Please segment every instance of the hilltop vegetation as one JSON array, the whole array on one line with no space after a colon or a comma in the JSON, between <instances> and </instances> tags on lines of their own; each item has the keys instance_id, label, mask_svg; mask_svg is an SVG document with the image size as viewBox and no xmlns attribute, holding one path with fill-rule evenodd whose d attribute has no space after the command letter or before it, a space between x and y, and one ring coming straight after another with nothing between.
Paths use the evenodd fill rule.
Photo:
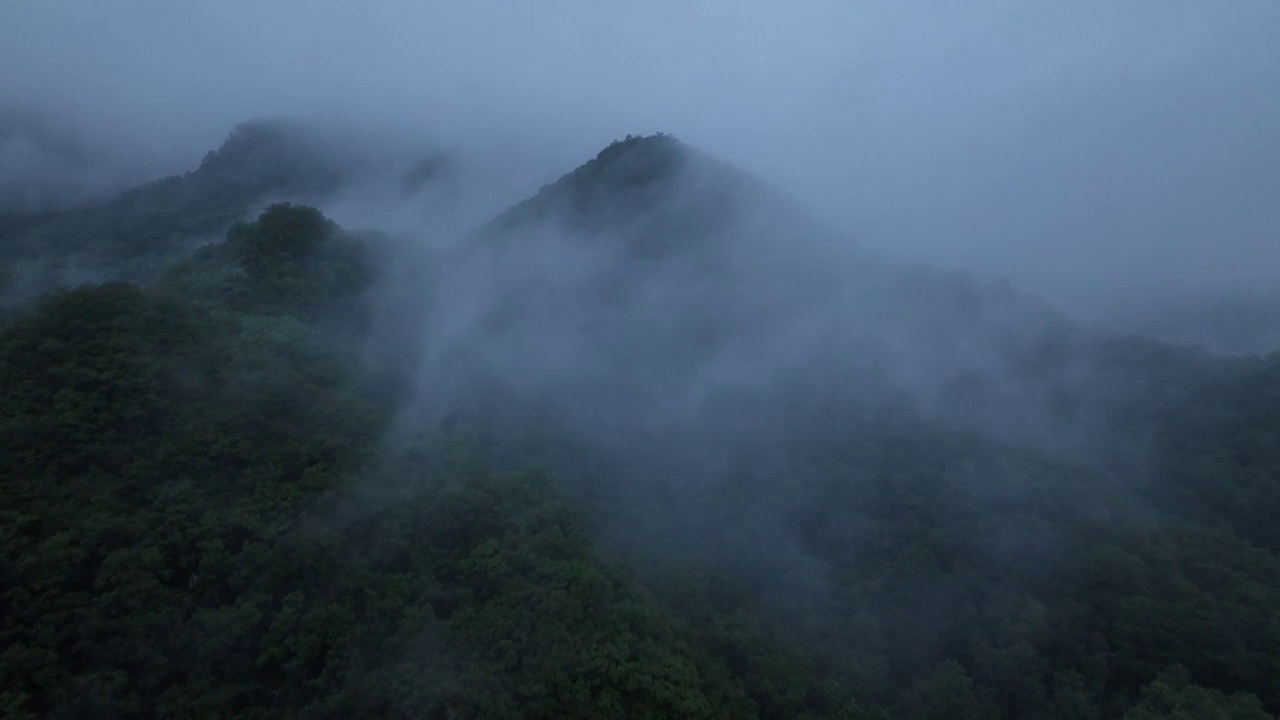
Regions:
<instances>
[{"instance_id":1,"label":"hilltop vegetation","mask_svg":"<svg viewBox=\"0 0 1280 720\"><path fill-rule=\"evenodd\" d=\"M386 236L343 230L311 206L280 203L239 224L230 209L248 196L218 195L193 178L170 181L173 203L115 226L98 214L76 217L154 260L155 276L58 290L0 326L0 712L6 717L851 718L1271 718L1280 708L1280 538L1268 520L1280 506L1280 356L1233 361L1143 341L1089 336L1017 295L924 270L902 276L872 257L851 277L864 283L848 296L835 268L811 277L809 258L794 264L731 245L820 232L787 210L744 228L738 208L768 189L665 138L630 138L485 226L462 252L433 254L407 270ZM940 389L921 395L872 324L929 338L944 357L982 342L983 366L931 363ZM588 239L643 242L644 253L621 252L574 275L522 267L526 258ZM164 238L231 223L221 240L175 260ZM799 310L838 307L815 340L785 334ZM114 216L159 191L151 185L98 211ZM394 274L428 286L414 294L387 285ZM387 300L406 296L424 305L390 313ZM275 167L252 142L237 150ZM1008 427L1043 418L1036 435ZM1045 439L1088 426L1071 443ZM460 313L475 322L458 341ZM998 411L1014 423L979 422Z\"/></svg>"}]
</instances>

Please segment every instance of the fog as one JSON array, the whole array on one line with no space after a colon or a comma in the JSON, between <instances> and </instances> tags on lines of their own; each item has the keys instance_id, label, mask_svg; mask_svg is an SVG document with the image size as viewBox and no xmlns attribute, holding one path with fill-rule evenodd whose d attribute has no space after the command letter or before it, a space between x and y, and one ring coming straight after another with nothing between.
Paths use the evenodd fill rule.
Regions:
<instances>
[{"instance_id":1,"label":"fog","mask_svg":"<svg viewBox=\"0 0 1280 720\"><path fill-rule=\"evenodd\" d=\"M164 172L166 160L149 155L147 148L130 141L129 136L115 133L112 128L77 122L35 102L0 108L0 212L27 212L63 209L104 201L130 187L153 179Z\"/></svg>"},{"instance_id":2,"label":"fog","mask_svg":"<svg viewBox=\"0 0 1280 720\"><path fill-rule=\"evenodd\" d=\"M7 105L48 107L101 135L109 129L177 169L189 168L237 122L256 116L328 114L360 119L374 136L425 132L523 150L508 172L541 182L580 163L609 141L630 132L666 131L775 181L863 239L908 256L1010 278L1078 313L1098 317L1119 289L1159 288L1169 281L1208 291L1267 286L1276 280L1280 227L1280 143L1273 128L1280 126L1280 6L1270 2L1085 2L1050 8L1010 2L851 3L813 0L789 4L706 2L411 3L407 2L120 2L8 0L0 27L0 96Z\"/></svg>"},{"instance_id":3,"label":"fog","mask_svg":"<svg viewBox=\"0 0 1280 720\"><path fill-rule=\"evenodd\" d=\"M92 2L0 0L0 104L20 121L0 127L0 209L48 209L100 199L139 179L195 170L100 213L0 217L17 250L0 269L0 289L29 299L53 284L121 277L180 296L280 363L244 387L298 384L298 413L322 415L330 393L373 401L352 499L335 500L335 528L431 487L451 471L428 450L459 427L498 471L548 466L606 555L632 559L639 575L685 559L729 570L801 641L847 661L883 632L886 656L947 657L948 627L1001 623L1006 609L966 617L977 593L1030 599L1040 573L1073 572L1095 529L1163 519L1148 489L1169 479L1168 416L1192 415L1198 392L1253 363L1095 331L1096 324L1243 354L1280 348L1280 202L1280 51L1280 3L1242 0L1230 4L1081 2L1055 7L991 0L976 2L515 2ZM288 356L310 342L367 372L306 386ZM271 205L258 221L233 230L223 255L196 249ZM352 236L324 227L313 210L272 205L280 199L317 205ZM277 395L236 390L269 413ZM295 118L304 122L240 126L251 118ZM162 274L194 252L181 274Z\"/></svg>"}]
</instances>

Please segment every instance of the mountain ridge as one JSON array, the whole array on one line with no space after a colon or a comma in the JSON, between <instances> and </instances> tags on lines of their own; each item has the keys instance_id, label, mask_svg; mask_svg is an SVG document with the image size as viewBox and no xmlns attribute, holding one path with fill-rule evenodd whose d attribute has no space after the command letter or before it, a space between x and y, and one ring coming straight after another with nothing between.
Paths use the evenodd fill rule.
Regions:
<instances>
[{"instance_id":1,"label":"mountain ridge","mask_svg":"<svg viewBox=\"0 0 1280 720\"><path fill-rule=\"evenodd\" d=\"M902 262L873 253L815 221L776 189L727 163L662 134L615 141L591 159L504 211L440 257L435 282L476 313L489 313L493 321L468 320L481 330L472 341L501 365L506 355L527 359L552 382L563 360L539 357L539 346L573 345L618 371L646 361L682 362L691 397L704 375L722 372L761 379L778 368L816 363L829 368L840 358L860 375L905 387L924 411L1023 442L1071 436L1076 418L1129 404L1137 407L1161 390L1120 357L1145 351L1120 336L1089 329L1058 312L1051 304L1001 281L982 282L965 273ZM1193 366L1185 348L1161 345L1162 366ZM1118 417L1089 435L1121 430ZM649 328L652 335L629 336L632 328ZM501 372L516 378L522 373L512 366ZM1082 436L1066 445L1095 442Z\"/></svg>"},{"instance_id":2,"label":"mountain ridge","mask_svg":"<svg viewBox=\"0 0 1280 720\"><path fill-rule=\"evenodd\" d=\"M110 198L82 206L40 213L16 213L0 216L0 256L8 266L7 277L0 275L0 307L8 305L9 312L43 292L89 280L120 279L144 283L154 281L176 262L213 240L234 224L248 219L274 202L287 201L321 205L368 171L369 163L357 149L344 148L334 138L342 135L294 117L253 119L234 126L219 146L208 151L195 168L130 187ZM416 168L417 176L403 178L406 193L419 190L425 184L447 176L448 162L440 155L428 157L436 171L429 177L423 160Z\"/></svg>"},{"instance_id":3,"label":"mountain ridge","mask_svg":"<svg viewBox=\"0 0 1280 720\"><path fill-rule=\"evenodd\" d=\"M145 282L110 282L57 291L0 328L0 671L0 708L18 717L686 717L713 720L1119 717L1136 720L1174 714L1261 720L1280 709L1280 549L1274 523L1280 357L1225 363L1152 341L1115 339L1056 324L1014 292L925 268L913 273L858 252L839 256L770 210L751 221L725 187L703 187L661 157L626 157L626 145L592 168L616 184L541 196L550 213L526 213L498 240L407 256L398 239L344 231L317 208L278 203ZM1039 441L1074 428L1109 443L1061 448ZM167 238L173 218L155 214L150 234ZM383 363L376 340L405 355Z\"/></svg>"}]
</instances>

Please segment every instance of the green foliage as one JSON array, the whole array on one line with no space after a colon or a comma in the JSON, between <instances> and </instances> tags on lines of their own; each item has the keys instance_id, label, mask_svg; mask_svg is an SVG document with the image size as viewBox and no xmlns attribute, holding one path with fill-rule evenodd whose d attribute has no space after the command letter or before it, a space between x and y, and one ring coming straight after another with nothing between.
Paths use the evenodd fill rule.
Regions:
<instances>
[{"instance_id":1,"label":"green foliage","mask_svg":"<svg viewBox=\"0 0 1280 720\"><path fill-rule=\"evenodd\" d=\"M210 242L274 196L313 198L335 190L341 177L337 163L309 141L304 127L281 121L258 121L237 126L220 149L207 155L198 170L140 185L103 204L54 212L0 216L0 264L21 269L17 278L0 278L0 312L45 292L87 281L108 278L150 283L163 275L171 266Z\"/></svg>"},{"instance_id":2,"label":"green foliage","mask_svg":"<svg viewBox=\"0 0 1280 720\"><path fill-rule=\"evenodd\" d=\"M194 299L242 312L298 315L314 319L319 311L348 315L359 310L354 304L334 305L334 299L355 296L367 289L372 281L374 270L369 248L341 231L314 208L280 203L267 208L254 223L238 223L230 229L225 243L204 249L188 261L174 267L160 283L160 287L182 293Z\"/></svg>"},{"instance_id":3,"label":"green foliage","mask_svg":"<svg viewBox=\"0 0 1280 720\"><path fill-rule=\"evenodd\" d=\"M1273 716L1265 712L1257 697L1250 694L1228 695L1220 691L1207 689L1190 684L1185 668L1177 667L1173 672L1162 674L1159 678L1143 688L1137 704L1123 715L1126 720L1267 720Z\"/></svg>"},{"instance_id":4,"label":"green foliage","mask_svg":"<svg viewBox=\"0 0 1280 720\"><path fill-rule=\"evenodd\" d=\"M309 207L278 203L143 286L117 282L60 291L0 330L0 713L7 717L847 718L1264 718L1280 709L1280 545L1270 518L1279 503L1280 431L1274 411L1280 356L1240 364L1214 363L1137 341L1095 348L1102 362L1150 382L1124 388L1115 423L1152 431L1152 481L1138 484L1122 463L1089 463L999 443L903 413L887 416L844 406L824 384L805 380L743 400L733 414L741 440L706 474L702 430L637 442L620 457L578 441L548 415L495 391L473 421L393 434L395 392L372 381L356 348L371 318L366 295L378 272L374 249ZM584 208L637 199L679 146L661 137L623 140L555 192ZM210 220L180 198L188 184L169 181L121 201L146 242L169 236L180 223ZM1062 363L1057 336L1022 349L1027 374ZM249 133L228 143L228 152L261 153L261 138ZM206 160L209 177L236 173L227 155ZM279 168L268 159L256 177L271 179ZM191 201L229 208L212 194Z\"/></svg>"},{"instance_id":5,"label":"green foliage","mask_svg":"<svg viewBox=\"0 0 1280 720\"><path fill-rule=\"evenodd\" d=\"M314 210L280 206L230 233L226 244L179 268L169 283L151 291L121 283L63 291L0 334L0 471L4 495L0 601L0 682L7 713L16 716L188 716L277 717L350 715L453 717L538 717L743 717L752 706L713 658L684 639L683 623L650 600L628 575L596 558L588 535L546 475L495 475L465 433L428 438L408 446L398 465L375 471L371 460L391 410L359 395L355 358L328 347L306 313L330 315L359 300L360 283L336 282L334 264L360 255L351 246L332 251L333 228Z\"/></svg>"},{"instance_id":6,"label":"green foliage","mask_svg":"<svg viewBox=\"0 0 1280 720\"><path fill-rule=\"evenodd\" d=\"M1154 490L1154 499L1168 510L1200 522L1217 525L1275 553L1280 553L1280 527L1274 522L1274 511L1280 504L1280 426L1276 419L1275 405L1280 398L1280 355L1273 355L1218 378L1185 404L1168 413L1161 437L1163 470L1169 483Z\"/></svg>"},{"instance_id":7,"label":"green foliage","mask_svg":"<svg viewBox=\"0 0 1280 720\"><path fill-rule=\"evenodd\" d=\"M694 162L694 151L668 134L633 136L612 143L590 161L542 189L539 193L494 218L478 234L481 244L509 240L505 235L513 232L516 236L548 219L589 237L596 234L616 235L618 217L642 217L660 203L671 198L674 183ZM696 237L710 221L725 222L727 217L703 218L698 211L706 204L700 199L686 203L689 211L661 227L641 227L638 232L644 237L631 243L646 246L658 243L663 233L676 233L682 237ZM707 183L707 187L717 187L733 180L733 175L724 168L716 168L716 183ZM705 163L708 158L696 158Z\"/></svg>"}]
</instances>

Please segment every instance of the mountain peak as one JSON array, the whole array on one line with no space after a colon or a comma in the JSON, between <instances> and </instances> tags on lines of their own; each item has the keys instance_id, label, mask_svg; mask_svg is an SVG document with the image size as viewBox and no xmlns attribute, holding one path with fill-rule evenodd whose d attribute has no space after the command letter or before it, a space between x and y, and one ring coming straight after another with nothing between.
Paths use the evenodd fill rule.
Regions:
<instances>
[{"instance_id":1,"label":"mountain peak","mask_svg":"<svg viewBox=\"0 0 1280 720\"><path fill-rule=\"evenodd\" d=\"M319 142L304 121L286 118L266 118L248 121L236 125L219 148L207 154L192 176L216 182L250 186L288 187L302 190L326 190L337 182L339 172L317 146Z\"/></svg>"},{"instance_id":2,"label":"mountain peak","mask_svg":"<svg viewBox=\"0 0 1280 720\"><path fill-rule=\"evenodd\" d=\"M622 233L649 251L685 245L685 241L721 237L741 229L744 223L768 226L819 232L808 214L785 193L744 170L686 144L671 135L661 132L646 136L629 135L606 146L584 164L542 188L537 194L510 208L481 229L479 236L493 238L518 235L547 224L589 237Z\"/></svg>"},{"instance_id":3,"label":"mountain peak","mask_svg":"<svg viewBox=\"0 0 1280 720\"><path fill-rule=\"evenodd\" d=\"M599 152L595 158L576 171L589 174L595 171L608 169L613 178L625 182L643 182L659 178L666 172L678 169L682 162L688 159L692 149L665 132L647 136L628 135L622 140L615 140Z\"/></svg>"},{"instance_id":4,"label":"mountain peak","mask_svg":"<svg viewBox=\"0 0 1280 720\"><path fill-rule=\"evenodd\" d=\"M627 135L625 139L613 141L593 158L544 189L554 191L558 189L569 191L585 200L596 194L603 192L614 194L630 190L637 190L671 181L695 159L696 151L668 134L659 133L651 136Z\"/></svg>"},{"instance_id":5,"label":"mountain peak","mask_svg":"<svg viewBox=\"0 0 1280 720\"><path fill-rule=\"evenodd\" d=\"M263 118L242 122L234 126L219 147L206 153L200 165L200 169L214 169L237 159L269 148L282 146L298 135L298 124L285 119L269 119Z\"/></svg>"}]
</instances>

